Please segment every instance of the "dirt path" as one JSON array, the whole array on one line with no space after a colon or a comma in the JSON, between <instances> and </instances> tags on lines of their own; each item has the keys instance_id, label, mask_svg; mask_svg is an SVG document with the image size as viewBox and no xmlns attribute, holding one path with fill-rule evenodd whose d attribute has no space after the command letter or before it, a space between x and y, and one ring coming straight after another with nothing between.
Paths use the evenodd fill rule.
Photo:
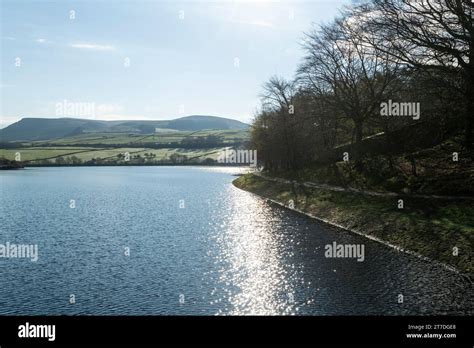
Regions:
<instances>
[{"instance_id":1,"label":"dirt path","mask_svg":"<svg viewBox=\"0 0 474 348\"><path fill-rule=\"evenodd\" d=\"M468 196L449 196L433 195L411 194L406 194L391 192L380 192L368 190L355 189L355 188L337 186L325 184L320 184L312 182L301 182L268 176L256 171L251 173L267 180L287 184L292 184L312 188L324 189L326 190L340 192L348 192L361 194L369 196L386 197L404 197L417 198L432 199L455 200L469 200L474 201L474 197Z\"/></svg>"}]
</instances>

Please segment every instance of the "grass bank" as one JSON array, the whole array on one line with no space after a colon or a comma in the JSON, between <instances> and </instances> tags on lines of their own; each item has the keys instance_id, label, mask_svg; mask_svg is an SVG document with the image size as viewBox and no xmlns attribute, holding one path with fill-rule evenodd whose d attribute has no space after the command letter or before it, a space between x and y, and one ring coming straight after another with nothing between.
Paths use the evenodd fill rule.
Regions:
<instances>
[{"instance_id":1,"label":"grass bank","mask_svg":"<svg viewBox=\"0 0 474 348\"><path fill-rule=\"evenodd\" d=\"M281 183L270 181L252 174L246 174L235 180L234 185L239 188L279 202L288 206L292 200L296 209L313 215L325 220L379 239L449 265L472 277L474 270L472 255L472 247L474 243L474 205L470 202L441 200L403 197L404 209L398 209L398 197L373 197L347 192L338 192L322 189L310 188L295 184ZM458 248L458 255L453 255L454 247Z\"/></svg>"}]
</instances>

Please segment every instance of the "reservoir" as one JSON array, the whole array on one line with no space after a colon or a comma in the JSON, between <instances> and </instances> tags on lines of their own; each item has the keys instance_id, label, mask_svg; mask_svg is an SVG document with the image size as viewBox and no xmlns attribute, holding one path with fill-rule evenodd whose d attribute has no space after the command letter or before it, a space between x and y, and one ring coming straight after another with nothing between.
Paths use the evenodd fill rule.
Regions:
<instances>
[{"instance_id":1,"label":"reservoir","mask_svg":"<svg viewBox=\"0 0 474 348\"><path fill-rule=\"evenodd\" d=\"M235 188L231 183L242 168L141 166L137 167L52 167L0 172L0 244L37 245L38 257L35 262L27 258L0 258L0 315L335 315L422 315L445 314L473 315L473 285L467 278L442 267L346 231L335 228L270 203L250 193ZM363 245L364 258L325 257L325 245Z\"/></svg>"}]
</instances>

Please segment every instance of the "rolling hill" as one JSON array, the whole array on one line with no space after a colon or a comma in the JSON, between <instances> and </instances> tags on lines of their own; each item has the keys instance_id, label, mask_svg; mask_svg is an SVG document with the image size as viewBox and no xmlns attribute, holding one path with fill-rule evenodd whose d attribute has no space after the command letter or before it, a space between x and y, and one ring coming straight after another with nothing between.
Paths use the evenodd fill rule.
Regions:
<instances>
[{"instance_id":1,"label":"rolling hill","mask_svg":"<svg viewBox=\"0 0 474 348\"><path fill-rule=\"evenodd\" d=\"M45 118L24 118L17 122L5 128L0 130L0 142L17 141L29 141L54 139L87 133L127 133L150 134L154 133L156 128L183 131L198 131L206 129L225 130L236 130L247 129L249 125L236 120L213 116L208 116L194 115L171 120L143 121L105 121L84 119L68 118L47 119Z\"/></svg>"}]
</instances>

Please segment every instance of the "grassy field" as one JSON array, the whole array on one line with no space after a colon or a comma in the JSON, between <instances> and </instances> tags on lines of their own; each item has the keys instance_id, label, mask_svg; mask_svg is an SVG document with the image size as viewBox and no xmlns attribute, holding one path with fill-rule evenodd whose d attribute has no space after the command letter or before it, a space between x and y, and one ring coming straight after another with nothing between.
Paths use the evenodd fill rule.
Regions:
<instances>
[{"instance_id":1,"label":"grassy field","mask_svg":"<svg viewBox=\"0 0 474 348\"><path fill-rule=\"evenodd\" d=\"M79 157L82 153L95 151L96 149L92 148L74 147L61 147L57 148L51 147L44 148L40 147L36 147L32 148L5 149L0 149L0 156L9 160L15 160L16 153L20 153L20 161L29 161L50 158L65 155L75 155Z\"/></svg>"},{"instance_id":2,"label":"grassy field","mask_svg":"<svg viewBox=\"0 0 474 348\"><path fill-rule=\"evenodd\" d=\"M128 153L132 156L139 155L143 157L145 153L150 154L154 154L153 160L157 161L169 159L172 154L177 154L188 157L188 159L195 158L206 158L217 159L219 151L225 148L195 149L169 148L158 149L138 148L132 148L124 147L109 149L99 149L87 147L78 147L54 148L46 147L44 148L38 147L36 148L6 149L0 149L0 158L4 158L10 160L14 160L17 152L21 157L21 161L27 161L54 160L59 157L67 157L74 156L84 162L94 159L110 159L108 160L118 159L118 155Z\"/></svg>"},{"instance_id":3,"label":"grassy field","mask_svg":"<svg viewBox=\"0 0 474 348\"><path fill-rule=\"evenodd\" d=\"M220 151L226 148L226 144L239 143L248 140L249 134L247 130L206 130L191 132L163 130L153 134L101 133L87 133L53 140L18 143L18 148L0 148L0 158L15 160L16 153L20 153L20 160L32 165L37 164L63 164L61 157L67 161L71 161L70 157L74 156L75 160L81 163L99 159L108 163L120 162L120 154L129 153L133 162L148 163L167 161L174 156L181 157L178 161L201 160L211 159L216 160ZM220 140L221 147L191 148L176 147L183 139L205 139L209 136L217 136ZM169 144L172 146L165 148L150 148L150 143L164 145ZM110 145L117 145L117 147L110 147Z\"/></svg>"},{"instance_id":4,"label":"grassy field","mask_svg":"<svg viewBox=\"0 0 474 348\"><path fill-rule=\"evenodd\" d=\"M59 145L66 145L77 146L91 144L119 144L124 145L128 144L153 143L166 144L179 142L189 137L200 138L204 138L211 135L221 137L223 142L239 142L248 140L249 134L247 130L203 130L194 132L176 131L164 130L153 134L138 134L116 133L88 133L57 139L28 142L23 144L30 146L41 146L58 144Z\"/></svg>"},{"instance_id":5,"label":"grassy field","mask_svg":"<svg viewBox=\"0 0 474 348\"><path fill-rule=\"evenodd\" d=\"M349 229L358 231L455 267L461 271L472 276L474 271L474 261L470 252L474 243L474 206L472 202L462 201L449 201L425 199L404 198L404 209L398 209L396 197L372 197L346 192L337 192L321 189L311 189L296 185L286 184L269 181L251 174L247 174L235 180L234 185L240 188L277 201L288 206L291 199L295 208ZM459 255L453 255L453 247L458 247Z\"/></svg>"}]
</instances>

